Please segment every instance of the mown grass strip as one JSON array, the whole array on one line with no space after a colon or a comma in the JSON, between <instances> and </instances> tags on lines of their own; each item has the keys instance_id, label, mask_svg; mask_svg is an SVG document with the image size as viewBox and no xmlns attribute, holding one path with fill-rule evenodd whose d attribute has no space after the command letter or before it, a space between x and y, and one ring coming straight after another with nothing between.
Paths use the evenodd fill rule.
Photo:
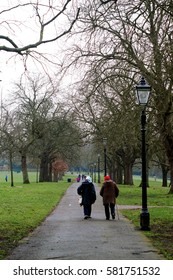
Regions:
<instances>
[{"instance_id":1,"label":"mown grass strip","mask_svg":"<svg viewBox=\"0 0 173 280\"><path fill-rule=\"evenodd\" d=\"M150 218L150 226L151 230L149 231L143 231L144 234L150 239L152 243L165 258L171 260L173 259L173 234L172 236L173 228L173 208L167 208L161 207L163 208L149 208ZM132 221L132 222L139 231L140 229L140 219L139 214L140 216L139 210L131 209L129 210L121 210L121 213L130 220Z\"/></svg>"},{"instance_id":2,"label":"mown grass strip","mask_svg":"<svg viewBox=\"0 0 173 280\"><path fill-rule=\"evenodd\" d=\"M173 228L173 195L168 194L169 188L162 188L160 182L151 182L149 188L147 188L147 193L148 207L150 215L150 226L151 230L142 232L150 239L152 243L166 259L173 259L173 234L172 236ZM137 205L141 207L142 203L141 199L141 194L142 190L139 186L139 182L137 181L135 186L127 186L121 185L119 186L120 190L120 195L117 201L118 204L123 205ZM140 231L140 214L141 210L137 209L130 209L126 210L121 210L121 213L130 220L131 220L135 227Z\"/></svg>"},{"instance_id":3,"label":"mown grass strip","mask_svg":"<svg viewBox=\"0 0 173 280\"><path fill-rule=\"evenodd\" d=\"M56 183L32 183L28 185L12 187L5 186L0 188L0 259L4 259L14 247L18 244L19 240L26 236L37 226L42 222L45 218L54 208L58 203L70 184L64 181Z\"/></svg>"}]
</instances>

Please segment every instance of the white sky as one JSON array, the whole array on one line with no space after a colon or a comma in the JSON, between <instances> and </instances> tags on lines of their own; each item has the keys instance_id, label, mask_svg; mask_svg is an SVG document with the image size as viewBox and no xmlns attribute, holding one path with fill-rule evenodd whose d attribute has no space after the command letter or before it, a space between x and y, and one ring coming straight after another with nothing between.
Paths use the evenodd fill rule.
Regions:
<instances>
[{"instance_id":1,"label":"white sky","mask_svg":"<svg viewBox=\"0 0 173 280\"><path fill-rule=\"evenodd\" d=\"M0 2L0 26L1 24L0 34L3 35L8 36L15 41L16 44L20 46L37 41L39 35L38 32L38 18L32 15L34 14L32 9L27 7L10 12L1 13L1 11L9 5L12 6L19 3L25 3L30 2L27 0L4 0ZM8 95L8 93L11 89L14 81L18 82L21 75L24 71L23 57L12 53L8 53L4 51L0 52L1 57L0 62L0 80L2 80L0 84L0 91L4 100ZM63 39L56 42L42 45L38 49L34 49L37 51L51 54L56 53L56 57L52 55L51 60L56 61L60 63L63 56L62 50L66 41ZM65 22L67 19L63 16L57 24L52 26L47 30L46 37L49 37L59 28L61 29L67 26ZM27 62L27 67L34 72L43 70L39 63L29 58ZM52 73L58 71L57 66L55 67L49 64L47 71L52 74ZM47 0L38 0L46 5L49 1ZM67 83L70 83L71 78L70 76L66 79ZM4 40L0 40L0 44L6 44ZM7 20L10 21L10 27L6 24ZM76 8L69 11L73 14L74 9L76 12ZM63 1L66 2L66 0L59 0L58 4ZM50 15L46 14L45 17L50 18ZM74 0L72 4L76 3L76 0ZM58 1L52 0L53 3Z\"/></svg>"}]
</instances>

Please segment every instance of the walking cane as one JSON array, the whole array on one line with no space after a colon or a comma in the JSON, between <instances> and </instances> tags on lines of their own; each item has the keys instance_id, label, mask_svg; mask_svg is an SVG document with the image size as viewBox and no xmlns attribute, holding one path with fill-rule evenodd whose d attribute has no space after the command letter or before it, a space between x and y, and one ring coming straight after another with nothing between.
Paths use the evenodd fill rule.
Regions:
<instances>
[{"instance_id":1,"label":"walking cane","mask_svg":"<svg viewBox=\"0 0 173 280\"><path fill-rule=\"evenodd\" d=\"M117 203L115 204L116 206L116 210L118 218L118 220L120 220L119 215L119 213Z\"/></svg>"}]
</instances>

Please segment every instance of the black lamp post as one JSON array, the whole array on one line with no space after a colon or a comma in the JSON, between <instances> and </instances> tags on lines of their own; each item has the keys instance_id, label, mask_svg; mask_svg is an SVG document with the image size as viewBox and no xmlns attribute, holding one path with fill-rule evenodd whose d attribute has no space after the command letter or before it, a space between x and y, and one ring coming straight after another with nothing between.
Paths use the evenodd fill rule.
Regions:
<instances>
[{"instance_id":1,"label":"black lamp post","mask_svg":"<svg viewBox=\"0 0 173 280\"><path fill-rule=\"evenodd\" d=\"M93 176L94 170L94 166L95 165L91 164L91 177L93 182Z\"/></svg>"},{"instance_id":2,"label":"black lamp post","mask_svg":"<svg viewBox=\"0 0 173 280\"><path fill-rule=\"evenodd\" d=\"M100 154L98 154L98 183L102 182L100 180Z\"/></svg>"},{"instance_id":3,"label":"black lamp post","mask_svg":"<svg viewBox=\"0 0 173 280\"><path fill-rule=\"evenodd\" d=\"M107 152L106 147L107 149L106 145L107 147L107 138L103 138L104 152L104 176L108 175L107 174Z\"/></svg>"},{"instance_id":4,"label":"black lamp post","mask_svg":"<svg viewBox=\"0 0 173 280\"><path fill-rule=\"evenodd\" d=\"M94 163L94 181L96 184L96 163Z\"/></svg>"},{"instance_id":5,"label":"black lamp post","mask_svg":"<svg viewBox=\"0 0 173 280\"><path fill-rule=\"evenodd\" d=\"M141 126L142 146L142 210L140 216L140 222L141 230L150 230L149 226L150 224L150 216L148 211L147 202L147 176L146 157L146 151L145 134L146 128L145 130L146 120L146 113L145 111L148 101L151 91L151 86L147 84L146 83L144 78L142 77L140 84L136 86L136 91L138 102L142 107L141 122Z\"/></svg>"}]
</instances>

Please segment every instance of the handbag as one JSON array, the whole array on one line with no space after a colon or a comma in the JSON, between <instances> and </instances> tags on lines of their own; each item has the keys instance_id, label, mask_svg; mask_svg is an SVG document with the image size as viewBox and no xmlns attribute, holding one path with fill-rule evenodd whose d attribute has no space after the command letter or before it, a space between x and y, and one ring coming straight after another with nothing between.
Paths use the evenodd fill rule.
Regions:
<instances>
[{"instance_id":1,"label":"handbag","mask_svg":"<svg viewBox=\"0 0 173 280\"><path fill-rule=\"evenodd\" d=\"M79 205L82 206L82 196L79 196L78 201Z\"/></svg>"}]
</instances>

